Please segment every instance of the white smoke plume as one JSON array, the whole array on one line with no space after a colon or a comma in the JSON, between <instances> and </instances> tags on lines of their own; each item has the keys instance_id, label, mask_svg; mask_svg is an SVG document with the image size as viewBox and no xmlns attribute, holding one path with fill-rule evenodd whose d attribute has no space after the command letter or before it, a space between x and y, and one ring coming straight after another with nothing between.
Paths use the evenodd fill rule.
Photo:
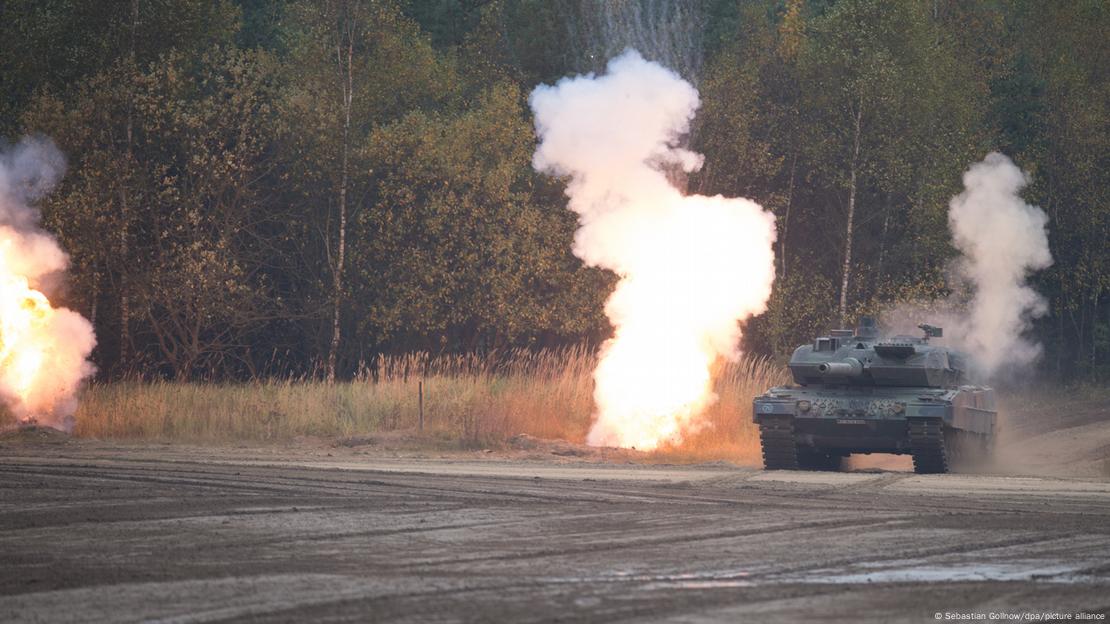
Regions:
<instances>
[{"instance_id":1,"label":"white smoke plume","mask_svg":"<svg viewBox=\"0 0 1110 624\"><path fill-rule=\"evenodd\" d=\"M605 343L595 375L596 418L587 440L591 444L652 449L663 443L676 443L698 426L698 415L715 400L711 387L711 366L718 357L737 358L740 333L738 322L764 310L774 277L772 244L775 238L774 217L748 199L685 195L668 180L668 168L692 172L702 165L702 156L679 146L700 103L696 89L671 71L630 50L609 62L606 73L563 78L555 86L539 85L529 97L540 142L532 162L538 171L568 177L569 208L580 216L573 252L588 264L612 270L621 278L604 309L614 327L614 337Z\"/></svg>"},{"instance_id":2,"label":"white smoke plume","mask_svg":"<svg viewBox=\"0 0 1110 624\"><path fill-rule=\"evenodd\" d=\"M1044 299L1026 284L1029 273L1050 266L1052 262L1046 230L1047 216L1037 207L1025 203L1018 194L1030 180L1007 156L995 152L970 168L963 177L965 191L950 201L949 225L956 246L963 256L957 268L974 289L962 343L988 375L1006 364L1025 365L1039 357L1041 347L1024 337L1033 319L1048 311Z\"/></svg>"},{"instance_id":3,"label":"white smoke plume","mask_svg":"<svg viewBox=\"0 0 1110 624\"><path fill-rule=\"evenodd\" d=\"M1032 272L1049 267L1052 262L1046 230L1047 216L1041 209L1023 202L1019 192L1029 183L1028 176L1003 154L991 153L981 162L972 165L963 177L965 190L950 201L949 208L949 226L955 246L962 253L953 266L953 295L946 300L904 305L883 315L883 325L906 333L913 322L939 322L944 324L947 344L967 352L973 357L977 373L988 378L1002 370L1019 368L1035 361L1041 353L1041 346L1026 336L1032 321L1047 311L1045 300L1027 284L1027 279Z\"/></svg>"},{"instance_id":4,"label":"white smoke plume","mask_svg":"<svg viewBox=\"0 0 1110 624\"><path fill-rule=\"evenodd\" d=\"M30 205L51 190L65 170L64 158L51 141L40 138L26 138L13 148L0 152L0 400L18 419L30 419L60 428L69 428L76 405L76 392L82 380L95 371L87 359L96 343L91 325L80 314L64 308L53 308L41 290L46 282L67 268L68 258L55 238L40 228L38 211Z\"/></svg>"}]
</instances>

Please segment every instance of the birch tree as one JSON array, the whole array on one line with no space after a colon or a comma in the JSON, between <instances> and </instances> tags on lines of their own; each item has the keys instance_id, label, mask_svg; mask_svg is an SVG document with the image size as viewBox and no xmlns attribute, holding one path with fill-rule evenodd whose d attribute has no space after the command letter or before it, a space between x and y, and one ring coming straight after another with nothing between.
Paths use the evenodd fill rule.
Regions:
<instances>
[{"instance_id":1,"label":"birch tree","mask_svg":"<svg viewBox=\"0 0 1110 624\"><path fill-rule=\"evenodd\" d=\"M287 152L292 181L306 208L309 230L322 238L321 251L326 271L318 276L326 312L326 343L323 364L326 381L336 381L345 324L344 312L350 292L348 251L351 220L365 205L372 190L373 165L363 153L370 131L413 107L436 100L439 93L450 93L452 76L415 25L404 17L396 5L386 0L326 0L322 2L302 2L292 7L292 52L287 65L290 87L282 105L294 131Z\"/></svg>"},{"instance_id":2,"label":"birch tree","mask_svg":"<svg viewBox=\"0 0 1110 624\"><path fill-rule=\"evenodd\" d=\"M973 128L983 120L977 103L985 87L972 81L969 71L960 68L952 46L930 22L924 6L905 2L893 5L875 0L843 0L812 21L799 61L803 84L803 114L810 181L831 190L824 199L826 227L839 226L841 233L838 278L837 315L842 325L848 323L854 292L874 296L880 279L892 214L903 215L914 224L901 233L941 265L948 252L943 215L945 199L955 191L961 164L981 149ZM868 284L854 284L861 258L871 261ZM866 227L867 236L856 240L860 227Z\"/></svg>"}]
</instances>

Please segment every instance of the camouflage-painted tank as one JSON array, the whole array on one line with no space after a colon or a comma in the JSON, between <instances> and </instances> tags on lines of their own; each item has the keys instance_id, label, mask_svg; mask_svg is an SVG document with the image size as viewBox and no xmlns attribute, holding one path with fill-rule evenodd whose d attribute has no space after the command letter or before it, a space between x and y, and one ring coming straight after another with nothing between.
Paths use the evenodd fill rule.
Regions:
<instances>
[{"instance_id":1,"label":"camouflage-painted tank","mask_svg":"<svg viewBox=\"0 0 1110 624\"><path fill-rule=\"evenodd\" d=\"M958 351L929 344L929 339L942 336L942 329L923 324L924 338L902 335L881 339L873 319L863 318L857 330L836 330L794 350L789 366L796 385L772 388L754 400L753 418L759 426L765 468L836 470L848 455L858 453L911 454L916 473L945 473L988 458L996 432L997 416L993 389L970 384L967 379L967 357Z\"/></svg>"}]
</instances>

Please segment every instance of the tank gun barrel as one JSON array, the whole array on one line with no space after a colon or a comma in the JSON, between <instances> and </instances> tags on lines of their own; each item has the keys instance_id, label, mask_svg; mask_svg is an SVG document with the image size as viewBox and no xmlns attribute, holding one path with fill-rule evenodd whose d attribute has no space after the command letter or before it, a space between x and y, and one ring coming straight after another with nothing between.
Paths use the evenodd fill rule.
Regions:
<instances>
[{"instance_id":1,"label":"tank gun barrel","mask_svg":"<svg viewBox=\"0 0 1110 624\"><path fill-rule=\"evenodd\" d=\"M846 358L841 362L827 362L819 364L817 368L818 372L828 376L845 377L857 377L862 375L863 369L861 362L855 358Z\"/></svg>"}]
</instances>

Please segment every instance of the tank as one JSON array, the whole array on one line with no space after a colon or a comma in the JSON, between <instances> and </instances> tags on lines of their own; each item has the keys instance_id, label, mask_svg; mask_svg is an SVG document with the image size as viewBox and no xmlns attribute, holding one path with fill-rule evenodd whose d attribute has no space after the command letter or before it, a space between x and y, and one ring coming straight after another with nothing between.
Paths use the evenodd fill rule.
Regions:
<instances>
[{"instance_id":1,"label":"tank","mask_svg":"<svg viewBox=\"0 0 1110 624\"><path fill-rule=\"evenodd\" d=\"M990 457L998 421L993 389L969 383L968 357L959 351L928 343L944 334L939 327L920 325L924 336L881 337L873 319L863 317L858 328L835 330L795 350L788 364L795 384L772 388L754 399L753 418L759 427L765 469L837 470L850 454L890 453L912 455L915 473L945 473L970 467Z\"/></svg>"}]
</instances>

